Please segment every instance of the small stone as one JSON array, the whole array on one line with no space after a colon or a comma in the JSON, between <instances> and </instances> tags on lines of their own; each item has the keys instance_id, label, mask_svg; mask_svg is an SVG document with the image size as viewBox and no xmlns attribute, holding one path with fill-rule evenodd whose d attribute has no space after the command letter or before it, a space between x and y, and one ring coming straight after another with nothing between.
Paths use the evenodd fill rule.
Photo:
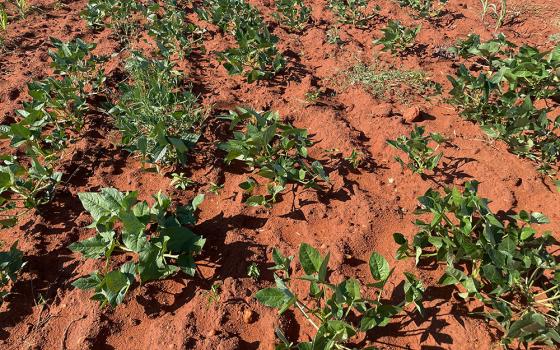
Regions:
<instances>
[{"instance_id":1,"label":"small stone","mask_svg":"<svg viewBox=\"0 0 560 350\"><path fill-rule=\"evenodd\" d=\"M416 120L419 116L421 112L419 107L418 106L414 106L409 108L403 113L403 118L406 122L410 123Z\"/></svg>"},{"instance_id":2,"label":"small stone","mask_svg":"<svg viewBox=\"0 0 560 350\"><path fill-rule=\"evenodd\" d=\"M374 116L383 117L389 117L393 115L393 108L391 104L389 103L383 103L373 107L373 111L372 112Z\"/></svg>"},{"instance_id":3,"label":"small stone","mask_svg":"<svg viewBox=\"0 0 560 350\"><path fill-rule=\"evenodd\" d=\"M256 314L251 310L249 309L245 309L245 310L243 313L243 319L245 323L249 324L254 322Z\"/></svg>"},{"instance_id":4,"label":"small stone","mask_svg":"<svg viewBox=\"0 0 560 350\"><path fill-rule=\"evenodd\" d=\"M216 331L215 329L211 329L210 332L209 330L206 336L208 338L210 338L216 335Z\"/></svg>"}]
</instances>

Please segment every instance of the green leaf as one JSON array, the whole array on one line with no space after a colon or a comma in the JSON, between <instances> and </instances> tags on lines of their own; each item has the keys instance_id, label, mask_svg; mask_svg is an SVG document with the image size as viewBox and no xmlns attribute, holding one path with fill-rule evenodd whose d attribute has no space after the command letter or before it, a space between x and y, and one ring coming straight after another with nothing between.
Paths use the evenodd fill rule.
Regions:
<instances>
[{"instance_id":1,"label":"green leaf","mask_svg":"<svg viewBox=\"0 0 560 350\"><path fill-rule=\"evenodd\" d=\"M78 252L82 254L85 258L97 258L104 255L112 246L115 233L113 232L107 232L105 236L98 234L94 237L70 244L68 248L74 252Z\"/></svg>"},{"instance_id":2,"label":"green leaf","mask_svg":"<svg viewBox=\"0 0 560 350\"><path fill-rule=\"evenodd\" d=\"M384 257L377 253L373 252L370 257L369 262L370 273L375 280L382 281L386 281L389 277L391 272L390 267L387 261Z\"/></svg>"},{"instance_id":3,"label":"green leaf","mask_svg":"<svg viewBox=\"0 0 560 350\"><path fill-rule=\"evenodd\" d=\"M299 259L302 266L306 274L309 275L319 272L323 263L323 258L322 260L320 253L316 249L305 243L300 245L299 254Z\"/></svg>"},{"instance_id":4,"label":"green leaf","mask_svg":"<svg viewBox=\"0 0 560 350\"><path fill-rule=\"evenodd\" d=\"M72 281L72 286L73 286L79 289L86 290L94 289L95 288L103 282L102 278L96 271L89 276L80 278L73 282Z\"/></svg>"}]
</instances>

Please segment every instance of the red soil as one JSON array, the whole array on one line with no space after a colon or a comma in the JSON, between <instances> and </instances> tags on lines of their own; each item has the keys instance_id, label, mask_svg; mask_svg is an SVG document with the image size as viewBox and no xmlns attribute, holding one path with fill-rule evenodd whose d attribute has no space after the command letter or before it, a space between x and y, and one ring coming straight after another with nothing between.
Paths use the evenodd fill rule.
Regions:
<instances>
[{"instance_id":1,"label":"red soil","mask_svg":"<svg viewBox=\"0 0 560 350\"><path fill-rule=\"evenodd\" d=\"M531 162L511 155L503 143L489 143L478 126L463 120L454 109L437 98L429 102L417 96L405 103L375 99L360 86L345 87L336 83L338 74L360 60L370 63L377 54L382 62L423 71L449 91L446 75L455 72L456 62L437 53L469 33L479 33L483 39L491 38L494 26L481 24L479 0L449 1L445 15L433 22L414 19L411 13L389 0L376 1L382 8L379 19L366 31L342 25L339 36L347 43L342 46L325 43L326 31L334 21L323 0L311 0L313 23L300 35L288 33L278 26L272 27L289 61L288 70L272 83L247 84L242 77L230 77L212 54L232 42L206 23L205 44L207 53L182 63L195 88L207 106L214 103L217 113L240 104L259 109L274 109L297 126L308 128L318 143L311 151L313 157L328 161L323 150L337 148L347 156L354 147L366 155L366 165L355 172L329 161L332 188L323 193L300 189L287 193L270 211L244 207L238 185L246 176L225 165L211 135L206 137L187 172L199 183L225 183L219 195L208 194L202 206L196 232L209 239L199 262L202 275L191 279L183 275L135 287L117 309L99 309L88 293L71 287L70 282L102 265L94 260L85 261L66 248L70 243L92 236L92 230L85 228L90 219L77 198L77 193L111 186L124 190L139 190L143 199L162 189L183 203L208 186L180 192L169 186L169 177L142 171L140 162L110 142L111 122L101 115L90 114L80 140L69 148L60 163L65 182L51 203L21 219L16 228L0 231L0 238L8 245L17 240L29 262L0 313L0 349L273 349L275 326L281 324L288 334L306 340L312 331L299 316L289 313L279 318L274 310L264 307L252 297L257 290L271 284L270 263L272 246L292 256L303 241L320 248L323 254L330 252L334 281L346 274L370 283L366 262L372 250L383 254L397 270L389 286L396 288L404 271L414 271L428 287L425 296L427 312L424 318L412 313L399 317L386 327L374 330L369 337L377 347L388 349L497 349L500 331L468 313L476 306L466 305L456 298L454 289L436 286L441 270L416 269L411 260L394 261L396 246L391 235L398 231L410 237L416 232L412 222L418 197L430 187L459 186L471 178L481 182L480 195L492 199L492 210L524 209L543 212L553 222L542 228L560 232L560 202L552 184L540 176ZM87 1L30 1L37 9L25 19L9 24L5 48L0 57L0 114L8 119L26 98L26 83L50 74L48 52L50 35L67 41L77 37L98 44L96 54L111 54L119 47L107 30L94 35L79 16ZM385 140L409 133L415 123L449 138L452 144L444 147L444 171L426 180L401 169ZM548 37L560 31L560 2L553 0L533 0L515 22L501 29L516 44L528 43L542 49L552 47ZM398 19L406 25L422 23L418 51L401 59L379 52L380 47L372 44L389 19ZM336 92L310 106L304 99L311 86ZM252 261L259 265L264 276L256 282L245 275ZM208 303L208 291L213 283L221 283L220 302ZM423 112L412 124L404 120L403 113L414 105ZM254 1L270 23L273 1ZM117 72L123 59L121 54L107 64L107 76ZM254 322L244 322L244 311L254 311ZM218 121L211 121L210 131L222 131Z\"/></svg>"}]
</instances>

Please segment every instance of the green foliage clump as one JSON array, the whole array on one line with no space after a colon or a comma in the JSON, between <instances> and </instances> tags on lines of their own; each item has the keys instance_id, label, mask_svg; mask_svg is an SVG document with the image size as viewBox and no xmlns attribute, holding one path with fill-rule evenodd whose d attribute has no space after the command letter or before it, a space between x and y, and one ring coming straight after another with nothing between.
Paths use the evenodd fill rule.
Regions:
<instances>
[{"instance_id":1,"label":"green foliage clump","mask_svg":"<svg viewBox=\"0 0 560 350\"><path fill-rule=\"evenodd\" d=\"M219 147L228 153L225 158L226 163L230 163L235 160L243 162L251 170L256 170L256 174L272 181L267 185L268 195L252 195L258 184L253 178L239 185L251 196L245 202L249 205L267 205L276 201L277 195L283 191L288 183L295 183L314 188L318 188L318 181L328 181L328 178L320 162L314 161L308 165L308 147L312 145L309 139L307 130L296 128L289 124L282 123L279 119L278 113L270 111L261 114L251 110L239 108L237 112L231 111L229 115L225 118L231 121L231 128L235 129L239 124L246 123L245 131L234 131L234 138Z\"/></svg>"},{"instance_id":2,"label":"green foliage clump","mask_svg":"<svg viewBox=\"0 0 560 350\"><path fill-rule=\"evenodd\" d=\"M84 11L82 12L82 16L86 21L89 27L95 30L100 30L107 27L113 30L117 35L121 42L127 42L131 36L139 30L140 26L135 17L144 14L146 9L143 3L135 0L89 0Z\"/></svg>"},{"instance_id":3,"label":"green foliage clump","mask_svg":"<svg viewBox=\"0 0 560 350\"><path fill-rule=\"evenodd\" d=\"M193 257L203 249L205 239L191 231L188 227L196 223L195 211L203 199L202 195L195 197L191 204L171 210L172 201L161 192L153 196L155 203L151 206L145 201L137 201L137 192L123 193L113 188L103 188L100 192L80 193L79 197L82 204L92 217L94 222L88 227L96 229L97 233L94 237L74 243L69 246L72 251L81 253L85 258L92 259L105 258L104 272L94 272L88 276L80 278L71 284L77 288L87 290L94 290L93 300L98 300L102 306L107 305L114 307L122 302L138 275L141 283L158 279L162 279L181 271L193 277L197 269ZM112 259L116 254L130 254L137 258L136 262L126 262L118 268L113 268Z\"/></svg>"},{"instance_id":4,"label":"green foliage clump","mask_svg":"<svg viewBox=\"0 0 560 350\"><path fill-rule=\"evenodd\" d=\"M235 35L238 46L227 50L219 54L219 60L223 62L224 66L230 75L234 75L243 74L246 78L248 83L252 83L258 80L270 79L284 69L286 61L282 54L278 52L276 45L279 38L271 34L266 27L263 28L250 28L238 29Z\"/></svg>"},{"instance_id":5,"label":"green foliage clump","mask_svg":"<svg viewBox=\"0 0 560 350\"><path fill-rule=\"evenodd\" d=\"M368 13L368 8L369 0L329 0L329 6L332 11L336 14L338 18L341 23L349 24L353 25L357 27L367 27L368 22L375 16L375 13L372 14ZM378 6L375 10L379 10Z\"/></svg>"},{"instance_id":6,"label":"green foliage clump","mask_svg":"<svg viewBox=\"0 0 560 350\"><path fill-rule=\"evenodd\" d=\"M4 298L10 294L8 287L9 282L15 282L20 271L26 264L23 260L23 253L17 249L17 241L11 247L9 251L4 251L0 252L0 307L4 300Z\"/></svg>"},{"instance_id":7,"label":"green foliage clump","mask_svg":"<svg viewBox=\"0 0 560 350\"><path fill-rule=\"evenodd\" d=\"M285 26L291 30L298 31L303 30L309 21L310 15L310 8L306 6L303 0L275 0L275 3L277 11L273 15L277 22L281 25Z\"/></svg>"},{"instance_id":8,"label":"green foliage clump","mask_svg":"<svg viewBox=\"0 0 560 350\"><path fill-rule=\"evenodd\" d=\"M207 110L199 105L196 97L185 85L180 72L174 69L174 65L166 59L160 60L146 58L139 53L134 53L127 62L126 67L131 79L120 86L122 94L119 101L109 112L116 118L116 124L122 135L122 142L130 152L139 152L146 161L153 163L186 163L188 152L194 147L200 136L200 127L207 114Z\"/></svg>"},{"instance_id":9,"label":"green foliage clump","mask_svg":"<svg viewBox=\"0 0 560 350\"><path fill-rule=\"evenodd\" d=\"M102 71L97 65L104 60L90 53L96 47L79 39L69 42L65 42L52 38L52 43L56 50L49 51L55 74L43 80L29 83L28 88L31 101L23 102L23 108L16 111L16 122L0 126L0 138L10 140L10 146L23 152L17 156L7 154L0 156L0 211L8 211L2 218L2 225L9 226L16 224L16 217L22 213L20 209L32 209L48 202L53 196L56 186L60 182L62 174L54 170L68 142L70 131L77 131L83 126L85 113L89 110L88 99L98 92L105 79Z\"/></svg>"},{"instance_id":10,"label":"green foliage clump","mask_svg":"<svg viewBox=\"0 0 560 350\"><path fill-rule=\"evenodd\" d=\"M442 12L443 8L447 2L447 0L438 0L437 4L432 0L397 0L401 7L406 7L410 8L416 12L420 17L426 18L430 18L437 17Z\"/></svg>"},{"instance_id":11,"label":"green foliage clump","mask_svg":"<svg viewBox=\"0 0 560 350\"><path fill-rule=\"evenodd\" d=\"M402 53L411 48L414 44L415 39L421 28L420 25L414 28L408 28L404 26L398 21L390 20L386 28L382 29L384 36L381 38L375 41L375 43L384 45L383 51L389 51L393 54L398 53Z\"/></svg>"},{"instance_id":12,"label":"green foliage clump","mask_svg":"<svg viewBox=\"0 0 560 350\"><path fill-rule=\"evenodd\" d=\"M198 11L200 17L211 22L219 27L222 32L233 34L236 40L237 46L218 53L218 57L230 75L244 74L249 84L262 79L269 80L285 68L286 62L285 57L277 50L278 37L272 35L263 20L259 11L251 5L242 0L207 0L204 8Z\"/></svg>"},{"instance_id":13,"label":"green foliage clump","mask_svg":"<svg viewBox=\"0 0 560 350\"><path fill-rule=\"evenodd\" d=\"M399 157L394 158L400 163L402 168L408 168L414 173L423 174L425 170L434 170L438 164L444 153L436 153L437 149L444 139L440 134L432 133L428 136L424 135L425 130L424 127L415 126L409 137L403 135L394 140L388 140L387 143L393 147L402 151L408 155L409 161L407 164ZM429 146L429 141L433 141L438 145L435 149Z\"/></svg>"},{"instance_id":14,"label":"green foliage clump","mask_svg":"<svg viewBox=\"0 0 560 350\"><path fill-rule=\"evenodd\" d=\"M300 311L304 317L316 330L312 341L295 344L289 341L280 328L276 329L276 333L281 343L274 348L278 350L297 349L320 349L324 350L349 349L346 345L360 333L364 333L374 328L387 326L392 318L403 311L405 306L412 304L422 313L421 301L424 290L422 283L411 273L405 273L403 301L395 305L382 299L386 285L393 272L385 258L376 252L372 253L369 262L370 273L375 282L365 285L369 289L367 294L362 293L363 288L360 282L354 278L345 279L337 284L330 281L328 267L330 254L323 258L317 250L304 242L299 248L299 261L305 274L296 278L292 274L292 264L293 256L285 257L275 248L272 257L276 265L270 269L275 271L274 277L276 286L260 290L255 296L262 304L279 310L279 315L293 308ZM308 296L299 296L293 287L299 280L309 284Z\"/></svg>"},{"instance_id":15,"label":"green foliage clump","mask_svg":"<svg viewBox=\"0 0 560 350\"><path fill-rule=\"evenodd\" d=\"M376 98L384 100L396 100L400 102L407 102L414 96L427 98L436 94L440 93L441 86L428 79L424 72L417 70L406 70L380 64L376 62L368 65L360 62L345 72L345 78L350 85L360 84L366 90Z\"/></svg>"},{"instance_id":16,"label":"green foliage clump","mask_svg":"<svg viewBox=\"0 0 560 350\"><path fill-rule=\"evenodd\" d=\"M505 141L512 152L535 161L543 173L551 174L555 172L554 167L560 155L560 140L557 135L560 130L560 118L552 120L547 115L551 108L536 108L537 102L548 99L560 100L560 45L550 51L542 52L535 48L525 45L514 50L514 45L508 42L502 37L485 44L480 43L475 36L459 44L458 52L467 57L481 57L485 63L483 70L473 74L462 64L456 75L448 77L453 86L450 102L459 107L464 118L478 122L490 137Z\"/></svg>"},{"instance_id":17,"label":"green foliage clump","mask_svg":"<svg viewBox=\"0 0 560 350\"><path fill-rule=\"evenodd\" d=\"M189 54L193 49L202 46L202 35L204 31L193 23L185 21L184 12L179 9L173 0L166 0L162 6L155 2L146 8L146 14L147 22L145 26L149 35L154 39L161 55L168 58L173 54L177 54L180 59L184 58L185 54Z\"/></svg>"},{"instance_id":18,"label":"green foliage clump","mask_svg":"<svg viewBox=\"0 0 560 350\"><path fill-rule=\"evenodd\" d=\"M560 343L558 328L560 324L560 281L559 266L551 248L558 246L549 232L538 236L531 224L544 224L549 222L543 214L521 211L517 214L497 215L488 208L489 200L477 196L478 182L474 181L465 183L465 189L462 193L456 188L446 190L445 196L431 189L418 199L421 205L416 214L431 214L432 218L429 222L418 219L415 223L419 230L410 243L400 232L393 235L399 246L397 258L415 257L417 263L424 260L435 260L444 264L447 268L438 283L445 285L454 285L461 289L460 297L467 299L478 299L486 305L482 315L498 324L504 331L502 342L507 345L516 340L522 343L542 343L551 345Z\"/></svg>"}]
</instances>

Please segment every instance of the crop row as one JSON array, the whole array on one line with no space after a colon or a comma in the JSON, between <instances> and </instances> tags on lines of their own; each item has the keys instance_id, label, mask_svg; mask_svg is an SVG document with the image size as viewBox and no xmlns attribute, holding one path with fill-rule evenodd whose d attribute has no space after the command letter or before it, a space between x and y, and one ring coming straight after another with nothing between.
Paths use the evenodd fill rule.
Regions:
<instances>
[{"instance_id":1,"label":"crop row","mask_svg":"<svg viewBox=\"0 0 560 350\"><path fill-rule=\"evenodd\" d=\"M28 84L30 99L22 104L12 121L1 126L0 138L8 140L13 152L1 156L0 177L1 226L14 227L19 217L31 209L41 213L63 180L59 162L72 141L80 137L88 115L95 111L108 115L119 134L121 147L161 171L167 166L185 170L213 112L201 104L175 63L197 50L203 51L205 30L185 18L183 10L174 1L90 0L82 15L93 32L109 28L123 48L125 75L113 95L103 69L108 57L93 55L96 46L78 39L66 43L52 38L51 62L53 75ZM431 215L431 221L415 220L418 231L410 241L402 233L394 233L397 259L414 258L417 264L426 259L446 266L439 284L456 286L465 300L477 300L485 305L483 316L503 329L502 343L560 343L560 276L555 256L549 251L556 243L549 233L539 235L533 226L549 222L545 215L523 211L503 219L488 209L489 200L478 197L476 180L465 184L464 190L449 187L442 193L432 189L419 199L420 207L416 214ZM479 123L489 136L505 141L513 153L532 159L543 173L554 177L560 152L559 119L549 119L550 107L538 108L540 101L560 101L560 46L546 52L527 46L517 47L502 35L483 43L477 35L471 35L450 49L450 53L471 63L477 71L462 65L451 80L450 102L458 107L464 117ZM125 302L128 291L138 283L162 279L181 272L193 277L196 272L196 256L204 249L205 237L194 232L197 210L205 194L196 195L189 204L179 206L163 193L154 194L151 203L138 200L136 191L124 193L113 187L78 195L85 210L91 215L95 236L72 244L68 248L88 259L103 259L103 268L71 283L76 288L93 291L92 299L111 307ZM409 271L403 275L403 300L391 304L381 298L393 271L384 257L373 252L368 263L373 281L364 287L353 277L336 284L329 280L329 256L306 244L301 245L297 257L305 275L293 276L294 258L273 250L275 287L261 289L255 296L262 304L278 309L281 314L295 307L316 331L312 341L294 345L279 328L277 349L345 349L357 334L386 325L409 305L422 315L423 283ZM322 191L330 179L322 163L309 157L308 149L314 146L307 130L285 123L277 112L238 108L217 119L229 126L230 136L219 145L225 164L240 163L248 177L240 184L246 205L270 207L279 200L289 184ZM274 79L285 70L289 62L278 48L278 37L272 34L258 9L242 0L207 0L196 12L200 20L214 24L225 37L234 39L236 45L216 54L230 75L243 75L248 83ZM426 134L423 127L415 127L411 134L386 142L407 155L395 158L403 167L415 173L436 172L444 153L437 149L448 140L436 133ZM297 36L311 24L310 9L300 0L277 0L273 19ZM372 9L366 0L329 0L329 6L340 22L365 29L380 9ZM376 43L396 55L409 55L421 26L409 28L391 20ZM8 293L8 287L26 263L16 244L8 251L0 253L0 300ZM428 0L400 0L401 6L410 8L416 16L429 20L441 13L445 4ZM133 49L133 37L143 30L154 40L150 52ZM184 191L192 183L182 172L172 173L172 185ZM302 280L309 284L309 295L298 295L291 284ZM354 167L360 167L360 152L354 151L345 159ZM8 17L4 6L0 10L0 30L8 28ZM117 254L133 255L135 261L117 265ZM21 17L28 11L24 1L15 3ZM494 8L500 25L498 6L486 3L486 10ZM258 267L253 267L251 275L259 277ZM101 96L107 105L98 106Z\"/></svg>"}]
</instances>

